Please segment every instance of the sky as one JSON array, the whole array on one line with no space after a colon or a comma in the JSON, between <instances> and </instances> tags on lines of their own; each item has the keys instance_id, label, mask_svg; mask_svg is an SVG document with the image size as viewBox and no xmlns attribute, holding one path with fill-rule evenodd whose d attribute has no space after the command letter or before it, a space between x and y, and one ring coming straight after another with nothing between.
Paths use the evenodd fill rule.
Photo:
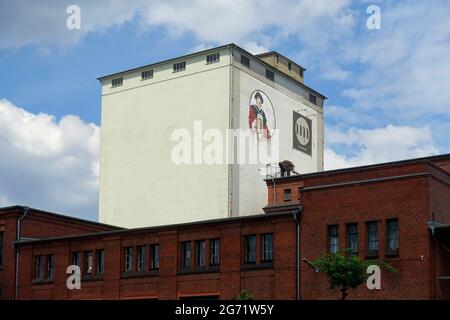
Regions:
<instances>
[{"instance_id":1,"label":"sky","mask_svg":"<svg viewBox=\"0 0 450 320\"><path fill-rule=\"evenodd\" d=\"M98 211L99 141L100 125L100 84L96 79L101 76L228 43L235 43L255 54L272 50L278 51L306 68L305 83L328 97L325 106L325 169L332 169L447 153L450 149L450 3L446 0L420 1L281 0L277 1L197 0L186 1L146 0L123 1L113 0L30 1L18 0L0 0L0 207L19 204L97 221ZM80 10L80 29L68 29L66 20L73 21L69 5L76 5ZM373 19L373 11L367 9L374 4L380 9L380 28L368 28L367 20Z\"/></svg>"}]
</instances>

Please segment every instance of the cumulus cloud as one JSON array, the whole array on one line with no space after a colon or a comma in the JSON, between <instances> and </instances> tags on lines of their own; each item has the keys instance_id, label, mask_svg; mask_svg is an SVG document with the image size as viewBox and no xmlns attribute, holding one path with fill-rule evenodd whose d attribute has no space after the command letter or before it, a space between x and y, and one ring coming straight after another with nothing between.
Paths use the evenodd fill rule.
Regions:
<instances>
[{"instance_id":1,"label":"cumulus cloud","mask_svg":"<svg viewBox=\"0 0 450 320\"><path fill-rule=\"evenodd\" d=\"M432 133L429 127L423 127L419 128L406 126L397 126L389 125L383 128L365 129L351 128L345 131L341 131L334 128L328 128L326 133L327 143L327 147L325 150L325 168L329 170L334 169L399 160L434 155L440 152L432 136Z\"/></svg>"},{"instance_id":2,"label":"cumulus cloud","mask_svg":"<svg viewBox=\"0 0 450 320\"><path fill-rule=\"evenodd\" d=\"M58 121L52 116L44 113L36 114L30 113L7 100L0 99L0 206L17 204L26 205L46 210L66 213L84 218L96 219L98 204L98 169L99 147L99 127L94 124L85 123L79 117L71 115L64 116Z\"/></svg>"}]
</instances>

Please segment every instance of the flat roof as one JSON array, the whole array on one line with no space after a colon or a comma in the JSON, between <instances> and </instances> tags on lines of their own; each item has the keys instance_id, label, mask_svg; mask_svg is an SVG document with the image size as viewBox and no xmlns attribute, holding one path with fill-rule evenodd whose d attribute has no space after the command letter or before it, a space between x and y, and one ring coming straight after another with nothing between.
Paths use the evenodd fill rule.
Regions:
<instances>
[{"instance_id":1,"label":"flat roof","mask_svg":"<svg viewBox=\"0 0 450 320\"><path fill-rule=\"evenodd\" d=\"M205 225L229 223L241 222L242 221L261 220L293 215L291 212L281 212L279 213L264 213L245 216L225 218L214 219L175 224L146 227L133 228L127 229L107 231L94 232L75 235L43 238L14 241L14 245L18 245L32 243L38 243L62 240L89 238L101 236L118 235L132 233L151 232L164 231L176 229L182 229L195 227Z\"/></svg>"},{"instance_id":2,"label":"flat roof","mask_svg":"<svg viewBox=\"0 0 450 320\"><path fill-rule=\"evenodd\" d=\"M158 65L165 64L170 62L174 62L181 59L186 59L198 55L208 53L206 52L221 50L227 48L235 48L242 51L247 54L259 60L262 64L288 79L293 81L304 88L310 91L319 96L323 99L327 99L327 97L321 93L315 90L301 82L289 76L278 70L263 60L259 57L267 53L255 55L233 43L228 44L224 45L199 51L176 57L145 65L121 71L107 75L102 76L96 79L101 81L108 78L143 69L157 66ZM293 61L296 64L304 70L307 70L302 67ZM267 54L271 53L277 51L269 51ZM291 61L292 60L280 54L282 56Z\"/></svg>"},{"instance_id":3,"label":"flat roof","mask_svg":"<svg viewBox=\"0 0 450 320\"><path fill-rule=\"evenodd\" d=\"M370 169L374 169L386 167L395 166L406 164L423 163L436 161L442 159L446 159L450 160L450 153L445 154L423 157L409 159L399 160L388 162L373 164L359 166L339 169L327 170L316 172L294 175L282 177L273 177L277 181L301 179L305 178L325 176L331 174L335 174L356 172L365 170ZM272 178L271 178L263 179L267 182L272 180ZM442 171L450 175L450 172L446 171L442 169Z\"/></svg>"}]
</instances>

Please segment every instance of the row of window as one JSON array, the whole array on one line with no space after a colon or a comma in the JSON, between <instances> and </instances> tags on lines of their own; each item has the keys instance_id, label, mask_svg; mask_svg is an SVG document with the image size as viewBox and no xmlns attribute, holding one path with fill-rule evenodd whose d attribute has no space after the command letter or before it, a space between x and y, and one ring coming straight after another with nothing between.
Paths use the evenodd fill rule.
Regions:
<instances>
[{"instance_id":1,"label":"row of window","mask_svg":"<svg viewBox=\"0 0 450 320\"><path fill-rule=\"evenodd\" d=\"M260 262L263 263L272 262L273 258L273 234L268 233L266 234L261 234L260 237L261 249ZM246 235L245 238L245 263L249 264L253 264L257 262L257 246L256 248L257 240L257 235Z\"/></svg>"},{"instance_id":2,"label":"row of window","mask_svg":"<svg viewBox=\"0 0 450 320\"><path fill-rule=\"evenodd\" d=\"M159 263L160 249L159 244L153 244L149 246L143 245L132 247L124 247L124 272L142 272L155 271L159 269Z\"/></svg>"},{"instance_id":3,"label":"row of window","mask_svg":"<svg viewBox=\"0 0 450 320\"><path fill-rule=\"evenodd\" d=\"M207 262L207 240L185 241L181 242L181 269L184 271L190 270L192 267L199 268L205 268L207 265L212 266L216 266L220 265L220 239L209 239L209 253L208 257L209 259ZM192 245L194 245L194 254L192 254Z\"/></svg>"},{"instance_id":4,"label":"row of window","mask_svg":"<svg viewBox=\"0 0 450 320\"><path fill-rule=\"evenodd\" d=\"M219 62L220 60L220 53L214 53L206 56L206 64L210 64ZM174 73L179 72L186 70L186 61L182 61L173 64L173 71ZM145 80L153 78L154 73L153 69L149 69L141 72L141 80ZM112 87L116 87L124 85L123 84L123 77L120 77L112 79Z\"/></svg>"},{"instance_id":5,"label":"row of window","mask_svg":"<svg viewBox=\"0 0 450 320\"><path fill-rule=\"evenodd\" d=\"M386 221L386 255L398 255L399 247L399 228L398 219L390 219ZM377 256L379 249L379 234L378 229L379 221L370 221L365 223L366 225L366 256ZM346 248L350 250L351 253L358 254L359 250L358 223L350 223L346 225ZM339 237L339 225L328 225L328 253L336 253L340 250Z\"/></svg>"}]
</instances>

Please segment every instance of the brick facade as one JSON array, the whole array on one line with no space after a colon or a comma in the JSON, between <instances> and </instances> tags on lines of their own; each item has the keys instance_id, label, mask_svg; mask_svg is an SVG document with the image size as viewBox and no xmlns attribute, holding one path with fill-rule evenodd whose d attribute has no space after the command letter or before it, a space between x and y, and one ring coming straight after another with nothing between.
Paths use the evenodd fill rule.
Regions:
<instances>
[{"instance_id":1,"label":"brick facade","mask_svg":"<svg viewBox=\"0 0 450 320\"><path fill-rule=\"evenodd\" d=\"M300 215L300 299L336 299L340 297L339 290L330 290L326 277L316 272L305 262L323 256L329 249L328 226L338 225L339 250L347 247L347 224L356 224L358 249L356 254L365 259L376 258L387 262L397 269L396 274L382 271L381 290L368 290L364 285L349 292L348 299L450 299L450 176L449 171L450 155L446 155L391 163L271 179L266 180L268 191L268 204L264 209L267 214L148 228L118 230L108 226L48 215L31 215L23 222L23 237L44 238L35 240L23 239L14 245L20 251L18 299L160 299L209 298L232 299L242 290L248 290L256 299L296 299L297 251L295 213ZM15 238L15 225L21 210L17 209L15 215L7 210L0 211L0 226L5 232L4 268L0 270L0 286L3 290L3 298L14 298L14 251L11 244ZM66 267L71 264L73 252L80 252L82 272L85 272L84 252L92 252L94 273L83 277L81 290L68 290L66 286ZM53 255L55 260L53 280L35 281L35 257ZM388 221L398 220L398 250L388 250ZM256 263L245 263L246 241L247 235L256 235ZM262 234L272 234L272 262L263 262ZM377 250L368 251L368 222L377 225ZM220 265L210 265L211 240L220 239ZM189 242L191 250L190 269L182 269L182 242ZM146 270L137 271L137 255L139 246L146 246ZM154 245L159 245L159 268L151 271L149 254ZM196 246L204 239L205 266L197 267ZM96 253L104 249L104 271L100 276L96 275ZM133 248L132 271L125 271L125 248ZM430 222L442 227L432 231Z\"/></svg>"}]
</instances>

